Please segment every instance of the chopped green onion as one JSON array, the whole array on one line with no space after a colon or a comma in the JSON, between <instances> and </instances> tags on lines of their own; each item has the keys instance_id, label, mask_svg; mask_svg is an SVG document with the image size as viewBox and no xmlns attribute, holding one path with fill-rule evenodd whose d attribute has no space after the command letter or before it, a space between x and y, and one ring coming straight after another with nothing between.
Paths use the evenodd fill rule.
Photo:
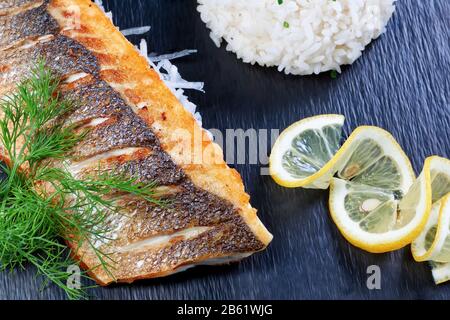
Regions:
<instances>
[{"instance_id":1,"label":"chopped green onion","mask_svg":"<svg viewBox=\"0 0 450 320\"><path fill-rule=\"evenodd\" d=\"M336 70L332 70L330 73L330 77L333 79L336 79L338 75Z\"/></svg>"}]
</instances>

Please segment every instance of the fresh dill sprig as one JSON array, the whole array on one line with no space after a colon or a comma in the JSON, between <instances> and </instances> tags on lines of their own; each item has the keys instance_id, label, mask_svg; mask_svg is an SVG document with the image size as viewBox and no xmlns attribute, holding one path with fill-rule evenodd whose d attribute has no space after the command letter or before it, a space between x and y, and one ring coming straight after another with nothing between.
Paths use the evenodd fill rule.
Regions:
<instances>
[{"instance_id":1,"label":"fresh dill sprig","mask_svg":"<svg viewBox=\"0 0 450 320\"><path fill-rule=\"evenodd\" d=\"M71 105L69 101L60 98L57 92L59 81L45 66L44 61L39 61L38 65L33 69L29 78L17 86L17 90L1 100L1 110L4 116L0 120L0 141L12 166L5 168L10 180L15 178L17 170L26 166L31 172L44 159L61 157L75 145L80 139L73 131L71 127L64 127L60 124L51 122L70 110Z\"/></svg>"},{"instance_id":2,"label":"fresh dill sprig","mask_svg":"<svg viewBox=\"0 0 450 320\"><path fill-rule=\"evenodd\" d=\"M72 176L66 168L57 168L51 164L56 160L61 160L80 141L84 138L84 133L76 134L73 126L64 126L61 119L74 107L74 102L62 98L58 93L59 81L45 66L45 61L39 61L28 79L17 86L16 90L0 102L0 111L4 114L0 121L0 141L8 164L0 164L2 170L7 174L7 178L0 183L0 270L12 270L32 265L36 268L38 274L64 290L71 299L86 298L86 290L73 288L66 283L68 276L67 268L75 263L71 257L78 254L70 251L63 241L75 242L78 249L86 245L92 250L98 259L100 266L113 278L111 270L114 262L108 253L102 252L95 243L108 241L109 228L107 221L109 214L120 212L119 200L123 194L129 194L146 200L156 205L165 205L154 193L156 185L140 183L136 178L99 170L95 175L79 180ZM89 278L85 271L79 276Z\"/></svg>"},{"instance_id":3,"label":"fresh dill sprig","mask_svg":"<svg viewBox=\"0 0 450 320\"><path fill-rule=\"evenodd\" d=\"M60 241L61 227L55 218L55 214L62 213L62 208L54 205L51 198L47 199L43 198L29 185L18 183L12 183L8 194L3 197L2 204L3 208L0 212L0 261L2 270L11 270L31 265L35 267L39 275L54 283L65 291L70 299L85 297L85 292L72 288L65 283L68 276L67 268L74 263L69 257L69 249Z\"/></svg>"}]
</instances>

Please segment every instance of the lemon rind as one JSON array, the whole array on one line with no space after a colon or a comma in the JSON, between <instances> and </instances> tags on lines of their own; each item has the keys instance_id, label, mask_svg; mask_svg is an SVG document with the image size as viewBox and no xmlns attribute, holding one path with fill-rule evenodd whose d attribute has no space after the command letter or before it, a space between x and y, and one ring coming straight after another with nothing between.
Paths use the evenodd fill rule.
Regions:
<instances>
[{"instance_id":1,"label":"lemon rind","mask_svg":"<svg viewBox=\"0 0 450 320\"><path fill-rule=\"evenodd\" d=\"M330 186L329 208L331 217L337 227L346 240L355 246L371 253L384 253L400 249L406 246L412 242L422 230L423 226L427 221L427 217L424 216L412 224L414 220L404 227L402 229L390 231L380 234L373 234L359 229L356 232L349 227L353 224L358 225L352 221L349 223L349 218L343 214L339 214L335 208L337 207L335 203L336 186L337 179L332 179Z\"/></svg>"},{"instance_id":2,"label":"lemon rind","mask_svg":"<svg viewBox=\"0 0 450 320\"><path fill-rule=\"evenodd\" d=\"M315 173L306 178L298 179L290 177L289 173L282 167L278 151L287 147L279 148L280 144L284 143L287 134L297 134L308 129L301 127L315 121L326 121L323 125L336 124L343 126L345 119L342 115L326 114L301 120L288 127L280 136L276 142L269 160L269 170L272 177L279 185L289 188L298 188L296 187L323 189L330 188L329 206L331 218L345 239L353 245L369 252L376 253L383 253L399 249L411 244L412 255L416 261L433 261L433 258L439 259L439 253L446 238L450 233L447 229L450 224L450 215L449 210L445 211L450 204L450 192L441 199L437 221L437 230L431 246L426 252L424 247L414 246L414 242L431 222L435 226L436 213L434 213L433 222L429 221L433 206L432 199L433 192L432 188L431 173L434 168L435 162L442 166L450 166L450 160L437 156L431 156L426 159L420 177L416 179L410 160L396 140L390 133L383 129L371 126L361 126L355 129L339 149L324 166ZM334 178L335 173L341 170L346 161L351 154L351 149L354 143L364 138L364 133L371 132L381 134L383 138L387 138L388 144L379 144L383 149L384 154L391 156L397 164L402 173L402 190L406 195L415 181L420 182L420 200L416 205L415 217L407 224L400 229L392 230L379 234L370 233L363 230L345 214L336 212L336 181L340 179L343 183L347 180ZM446 263L446 257L442 260L443 265L432 270L435 283L439 284L450 280L450 262ZM400 207L401 200L397 203ZM320 128L319 124L314 128Z\"/></svg>"},{"instance_id":3,"label":"lemon rind","mask_svg":"<svg viewBox=\"0 0 450 320\"><path fill-rule=\"evenodd\" d=\"M308 185L315 181L319 180L332 166L335 160L337 153L318 171L314 174L306 178L302 179L287 179L281 178L277 171L275 171L274 158L277 154L278 147L284 139L283 139L290 131L316 120L332 119L338 121L332 122L330 120L329 124L335 123L336 124L344 123L345 117L341 115L333 114L326 114L303 119L293 124L283 131L277 140L273 147L271 155L269 159L269 172L272 177L276 183L284 187L290 188L294 188L301 187ZM299 133L307 129L302 130L297 132Z\"/></svg>"},{"instance_id":4,"label":"lemon rind","mask_svg":"<svg viewBox=\"0 0 450 320\"><path fill-rule=\"evenodd\" d=\"M438 245L439 241L442 237L443 232L446 232L443 225L444 215L444 210L450 201L450 192L442 198L440 207L439 212L439 216L437 224L438 226L437 231L432 244L430 248L422 254L418 254L417 250L415 250L415 246L413 244L411 248L413 257L416 261L420 262L432 260L434 256L438 253L436 249ZM431 173L433 162L442 161L446 165L450 166L450 160L437 156L433 156L426 159L424 166L423 171L428 173L427 178L427 185L429 188L429 192L427 195L427 201L429 205L429 210L431 213L431 208L433 204L432 201Z\"/></svg>"},{"instance_id":5,"label":"lemon rind","mask_svg":"<svg viewBox=\"0 0 450 320\"><path fill-rule=\"evenodd\" d=\"M399 155L403 158L404 162L407 166L409 177L413 177L413 181L415 177L414 171L408 157L406 155L401 147L391 134L385 130L378 127L370 126L360 126L353 131L353 132L337 152L321 169L314 174L304 179L285 179L280 177L274 169L275 168L273 155L277 152L277 143L275 143L269 162L269 170L270 174L277 184L286 187L291 188L304 187L312 184L327 174L331 174L335 170L337 170L336 166L344 157L347 151L360 136L363 132L370 130L376 131L385 136L399 153ZM284 137L283 133L291 129L295 126L302 124L302 121L306 121L309 119L305 119L298 122L286 129L280 136L278 142Z\"/></svg>"},{"instance_id":6,"label":"lemon rind","mask_svg":"<svg viewBox=\"0 0 450 320\"><path fill-rule=\"evenodd\" d=\"M432 270L432 275L434 280L437 285L442 284L448 281L450 281L450 262L449 262L438 268Z\"/></svg>"}]
</instances>

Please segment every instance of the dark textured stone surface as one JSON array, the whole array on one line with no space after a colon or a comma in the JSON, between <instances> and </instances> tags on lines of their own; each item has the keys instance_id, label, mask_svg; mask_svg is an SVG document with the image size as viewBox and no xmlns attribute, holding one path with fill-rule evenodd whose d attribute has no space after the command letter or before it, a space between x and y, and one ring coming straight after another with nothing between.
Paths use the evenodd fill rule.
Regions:
<instances>
[{"instance_id":1,"label":"dark textured stone surface","mask_svg":"<svg viewBox=\"0 0 450 320\"><path fill-rule=\"evenodd\" d=\"M6 168L6 164L4 162L0 161L0 182L1 182L7 179L8 177L8 175L3 168Z\"/></svg>"},{"instance_id":2,"label":"dark textured stone surface","mask_svg":"<svg viewBox=\"0 0 450 320\"><path fill-rule=\"evenodd\" d=\"M152 29L147 38L151 51L163 53L189 48L198 48L199 54L176 62L186 79L206 81L206 94L192 94L193 100L199 104L206 128L254 128L258 129L275 128L283 129L293 122L308 116L325 113L342 113L347 117L346 128L347 132L359 125L370 124L380 126L392 132L411 159L417 173L421 170L425 157L435 154L450 158L449 106L450 70L448 15L450 11L450 2L446 0L400 0L386 34L369 46L361 58L334 81L328 74L304 77L286 76L273 70L244 64L222 48L216 48L208 36L209 32L201 21L193 0L112 0L104 2L115 14L114 22L122 28L151 24ZM369 254L351 246L340 234L329 217L327 206L328 192L298 189L290 190L277 186L268 176L260 176L260 167L249 165L237 165L261 218L275 237L269 249L239 264L226 267L201 267L166 278L142 281L137 284L95 289L94 296L104 299L303 299L450 299L450 284L434 286L428 265L413 262L409 248L382 255ZM41 298L62 299L65 294L53 287L39 294L39 282L31 271L0 275L0 298ZM367 267L374 264L379 265L382 273L381 290L369 291L366 286ZM131 41L138 43L140 36L132 36Z\"/></svg>"}]
</instances>

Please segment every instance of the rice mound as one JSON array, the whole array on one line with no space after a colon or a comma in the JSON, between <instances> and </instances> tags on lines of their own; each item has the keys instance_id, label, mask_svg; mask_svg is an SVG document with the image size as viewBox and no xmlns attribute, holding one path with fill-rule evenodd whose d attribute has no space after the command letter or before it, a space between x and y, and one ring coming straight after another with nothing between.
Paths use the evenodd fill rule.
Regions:
<instances>
[{"instance_id":1,"label":"rice mound","mask_svg":"<svg viewBox=\"0 0 450 320\"><path fill-rule=\"evenodd\" d=\"M277 66L279 71L283 71L287 74L305 75L333 70L341 71L340 65L351 64L360 57L365 47L373 40L385 32L385 28L395 9L395 0L198 0L198 9L204 22L211 31L210 36L218 47L224 39L227 43L226 49L233 52L245 62L253 64L257 63L263 66Z\"/></svg>"}]
</instances>

